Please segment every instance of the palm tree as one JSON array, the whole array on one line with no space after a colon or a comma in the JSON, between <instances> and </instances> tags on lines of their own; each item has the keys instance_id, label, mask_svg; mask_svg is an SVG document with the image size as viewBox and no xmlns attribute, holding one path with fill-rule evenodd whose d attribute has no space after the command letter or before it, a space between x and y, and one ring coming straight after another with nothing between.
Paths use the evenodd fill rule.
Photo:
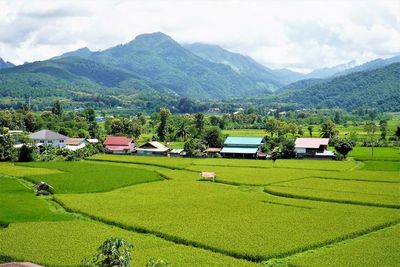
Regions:
<instances>
[{"instance_id":1,"label":"palm tree","mask_svg":"<svg viewBox=\"0 0 400 267\"><path fill-rule=\"evenodd\" d=\"M179 127L176 134L177 136L182 138L185 142L189 134L189 128L184 120Z\"/></svg>"},{"instance_id":2,"label":"palm tree","mask_svg":"<svg viewBox=\"0 0 400 267\"><path fill-rule=\"evenodd\" d=\"M331 138L335 137L338 133L336 129L336 125L330 120L326 120L321 126L321 130L320 128L321 133L321 137L326 138Z\"/></svg>"}]
</instances>

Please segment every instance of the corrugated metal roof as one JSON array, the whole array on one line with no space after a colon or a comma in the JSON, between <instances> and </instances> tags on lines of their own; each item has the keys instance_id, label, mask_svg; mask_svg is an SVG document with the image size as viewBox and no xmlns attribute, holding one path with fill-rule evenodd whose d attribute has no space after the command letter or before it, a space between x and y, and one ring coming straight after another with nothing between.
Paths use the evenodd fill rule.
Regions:
<instances>
[{"instance_id":1,"label":"corrugated metal roof","mask_svg":"<svg viewBox=\"0 0 400 267\"><path fill-rule=\"evenodd\" d=\"M239 154L253 154L257 153L258 149L258 147L252 148L234 147L224 147L221 151L221 153L225 153L234 154L232 153Z\"/></svg>"},{"instance_id":2,"label":"corrugated metal roof","mask_svg":"<svg viewBox=\"0 0 400 267\"><path fill-rule=\"evenodd\" d=\"M65 142L66 145L79 145L83 142L85 142L85 139L83 138L68 138Z\"/></svg>"},{"instance_id":3,"label":"corrugated metal roof","mask_svg":"<svg viewBox=\"0 0 400 267\"><path fill-rule=\"evenodd\" d=\"M259 145L262 143L263 139L264 138L254 137L227 137L227 139L225 141L224 145Z\"/></svg>"},{"instance_id":4,"label":"corrugated metal roof","mask_svg":"<svg viewBox=\"0 0 400 267\"><path fill-rule=\"evenodd\" d=\"M120 146L129 145L133 140L133 139L123 136L107 136L107 137L104 142L104 145L109 145Z\"/></svg>"},{"instance_id":5,"label":"corrugated metal roof","mask_svg":"<svg viewBox=\"0 0 400 267\"><path fill-rule=\"evenodd\" d=\"M152 141L148 142L140 146L139 148L144 149L155 149L168 150L168 148L159 142L157 141Z\"/></svg>"},{"instance_id":6,"label":"corrugated metal roof","mask_svg":"<svg viewBox=\"0 0 400 267\"><path fill-rule=\"evenodd\" d=\"M329 141L329 138L297 138L295 142L295 148L318 148L322 145L328 145Z\"/></svg>"},{"instance_id":7,"label":"corrugated metal roof","mask_svg":"<svg viewBox=\"0 0 400 267\"><path fill-rule=\"evenodd\" d=\"M44 129L46 130L41 130L36 132L29 135L29 138L35 140L66 140L68 137L50 130Z\"/></svg>"}]
</instances>

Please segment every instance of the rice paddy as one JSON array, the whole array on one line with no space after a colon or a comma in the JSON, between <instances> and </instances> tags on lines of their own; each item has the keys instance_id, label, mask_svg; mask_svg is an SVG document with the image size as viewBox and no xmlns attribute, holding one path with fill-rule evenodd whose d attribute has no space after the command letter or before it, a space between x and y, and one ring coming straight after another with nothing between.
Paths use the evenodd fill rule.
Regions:
<instances>
[{"instance_id":1,"label":"rice paddy","mask_svg":"<svg viewBox=\"0 0 400 267\"><path fill-rule=\"evenodd\" d=\"M150 258L163 258L173 266L261 266L265 263L269 266L351 266L394 266L399 262L400 180L396 150L375 148L374 160L370 160L366 150L353 151L355 160L341 161L279 160L273 165L271 161L223 159L200 159L97 155L85 161L75 162L41 162L18 164L0 163L0 261L19 260L35 262L47 266L78 266L82 260L93 255L96 249L107 237L116 236L124 238L135 244L133 266L144 266ZM32 182L45 181L55 188L55 196L38 197L33 194ZM216 172L216 183L201 179L200 171Z\"/></svg>"}]
</instances>

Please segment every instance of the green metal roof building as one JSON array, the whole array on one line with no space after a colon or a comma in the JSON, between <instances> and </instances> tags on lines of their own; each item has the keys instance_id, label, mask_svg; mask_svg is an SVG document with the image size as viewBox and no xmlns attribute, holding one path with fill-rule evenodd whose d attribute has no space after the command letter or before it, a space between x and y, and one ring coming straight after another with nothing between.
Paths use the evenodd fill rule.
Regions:
<instances>
[{"instance_id":1,"label":"green metal roof building","mask_svg":"<svg viewBox=\"0 0 400 267\"><path fill-rule=\"evenodd\" d=\"M224 143L224 145L220 153L225 157L251 158L256 158L259 151L261 151L261 146L263 143L263 138L253 137L227 137Z\"/></svg>"}]
</instances>

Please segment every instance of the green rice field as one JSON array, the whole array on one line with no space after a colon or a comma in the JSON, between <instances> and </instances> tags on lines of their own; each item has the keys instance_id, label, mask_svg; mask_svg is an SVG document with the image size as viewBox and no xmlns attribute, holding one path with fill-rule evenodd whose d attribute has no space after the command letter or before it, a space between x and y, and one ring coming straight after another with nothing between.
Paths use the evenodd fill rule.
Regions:
<instances>
[{"instance_id":1,"label":"green rice field","mask_svg":"<svg viewBox=\"0 0 400 267\"><path fill-rule=\"evenodd\" d=\"M145 266L151 257L164 259L174 266L398 266L400 238L400 174L396 149L375 148L373 160L368 156L369 149L361 148L352 152L351 159L345 161L303 160L277 160L273 166L272 161L228 159L206 159L108 155L96 155L84 161L64 162L0 163L0 262L15 261L28 261L48 266L79 266L82 261L93 256L97 248L106 238L114 236L126 239L134 245L132 266ZM32 186L37 181L45 181L54 187L54 196L35 196ZM215 182L203 180L200 174L203 170L216 173Z\"/></svg>"}]
</instances>

